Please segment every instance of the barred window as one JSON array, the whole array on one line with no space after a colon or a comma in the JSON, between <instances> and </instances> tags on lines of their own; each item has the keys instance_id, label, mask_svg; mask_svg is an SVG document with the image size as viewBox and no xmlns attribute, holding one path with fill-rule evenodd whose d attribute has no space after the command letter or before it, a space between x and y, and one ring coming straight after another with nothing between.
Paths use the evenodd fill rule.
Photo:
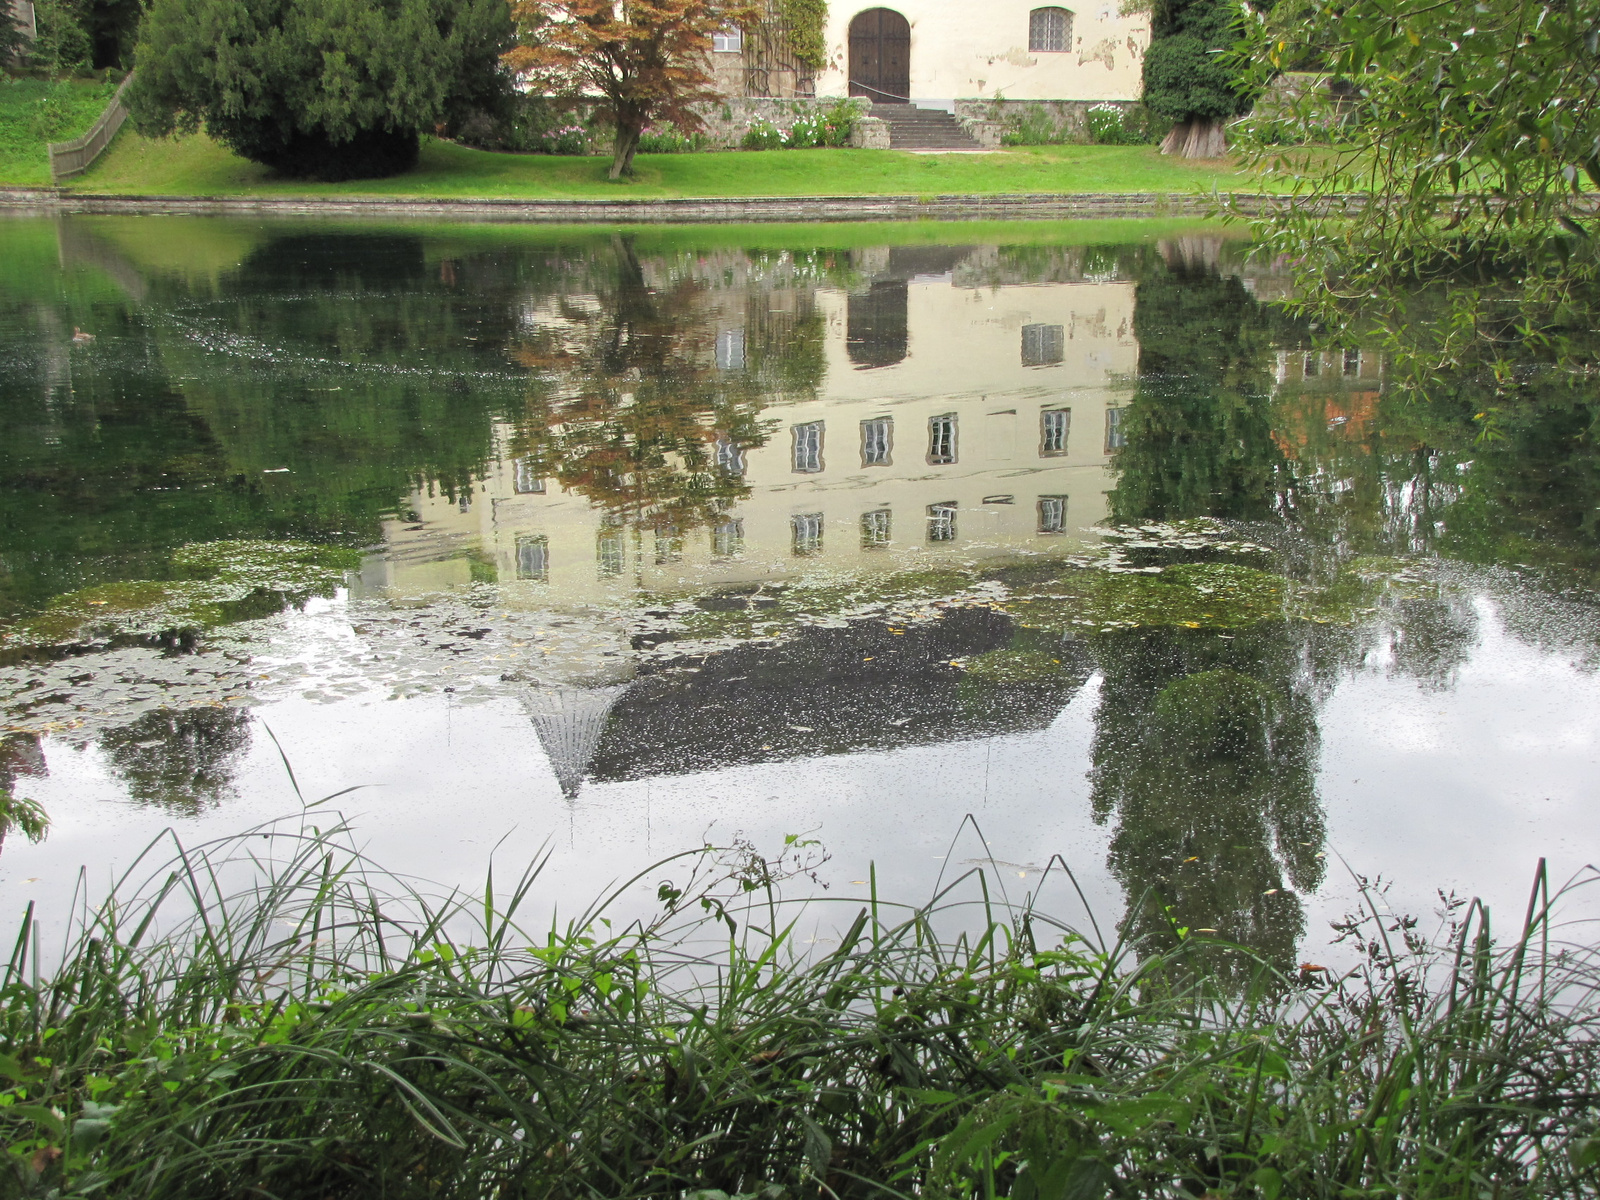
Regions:
<instances>
[{"instance_id":1,"label":"barred window","mask_svg":"<svg viewBox=\"0 0 1600 1200\"><path fill-rule=\"evenodd\" d=\"M810 513L791 516L792 553L796 556L803 557L820 554L823 548L823 513Z\"/></svg>"},{"instance_id":2,"label":"barred window","mask_svg":"<svg viewBox=\"0 0 1600 1200\"><path fill-rule=\"evenodd\" d=\"M892 513L888 508L863 513L861 519L861 546L863 550L884 549L891 543L892 530Z\"/></svg>"},{"instance_id":3,"label":"barred window","mask_svg":"<svg viewBox=\"0 0 1600 1200\"><path fill-rule=\"evenodd\" d=\"M682 557L683 541L675 524L657 527L654 534L655 561L656 565L665 565L680 561Z\"/></svg>"},{"instance_id":4,"label":"barred window","mask_svg":"<svg viewBox=\"0 0 1600 1200\"><path fill-rule=\"evenodd\" d=\"M1046 410L1041 413L1041 431L1040 456L1057 456L1066 454L1068 450L1071 410L1067 408Z\"/></svg>"},{"instance_id":5,"label":"barred window","mask_svg":"<svg viewBox=\"0 0 1600 1200\"><path fill-rule=\"evenodd\" d=\"M1125 443L1125 435L1123 431L1122 424L1124 409L1120 407L1111 407L1106 410L1105 452L1109 454L1124 447Z\"/></svg>"},{"instance_id":6,"label":"barred window","mask_svg":"<svg viewBox=\"0 0 1600 1200\"><path fill-rule=\"evenodd\" d=\"M1067 496L1063 495L1039 496L1037 503L1038 518L1037 529L1038 534L1059 534L1065 532L1066 526Z\"/></svg>"},{"instance_id":7,"label":"barred window","mask_svg":"<svg viewBox=\"0 0 1600 1200\"><path fill-rule=\"evenodd\" d=\"M862 466L875 465L887 465L891 464L892 434L893 423L891 418L880 418L861 422L862 449Z\"/></svg>"},{"instance_id":8,"label":"barred window","mask_svg":"<svg viewBox=\"0 0 1600 1200\"><path fill-rule=\"evenodd\" d=\"M735 518L719 523L713 527L711 538L713 556L719 558L731 558L741 556L744 551L744 531L742 519Z\"/></svg>"},{"instance_id":9,"label":"barred window","mask_svg":"<svg viewBox=\"0 0 1600 1200\"><path fill-rule=\"evenodd\" d=\"M548 582L549 555L547 537L543 535L523 535L516 539L516 573L519 580L542 582Z\"/></svg>"},{"instance_id":10,"label":"barred window","mask_svg":"<svg viewBox=\"0 0 1600 1200\"><path fill-rule=\"evenodd\" d=\"M803 473L817 473L823 469L823 460L822 456L824 423L819 421L794 426L792 430L793 436L793 471Z\"/></svg>"},{"instance_id":11,"label":"barred window","mask_svg":"<svg viewBox=\"0 0 1600 1200\"><path fill-rule=\"evenodd\" d=\"M725 475L742 476L745 472L745 462L742 448L730 438L723 436L718 439L715 445L715 463L718 470Z\"/></svg>"},{"instance_id":12,"label":"barred window","mask_svg":"<svg viewBox=\"0 0 1600 1200\"><path fill-rule=\"evenodd\" d=\"M1030 324L1022 327L1022 366L1042 366L1060 364L1064 357L1064 327L1060 325Z\"/></svg>"},{"instance_id":13,"label":"barred window","mask_svg":"<svg viewBox=\"0 0 1600 1200\"><path fill-rule=\"evenodd\" d=\"M745 330L741 328L721 331L717 334L715 346L715 360L717 368L723 370L743 370L746 364L745 349Z\"/></svg>"},{"instance_id":14,"label":"barred window","mask_svg":"<svg viewBox=\"0 0 1600 1200\"><path fill-rule=\"evenodd\" d=\"M619 527L611 527L601 531L597 539L597 560L601 574L607 576L617 576L623 572L625 565L625 546L623 530Z\"/></svg>"},{"instance_id":15,"label":"barred window","mask_svg":"<svg viewBox=\"0 0 1600 1200\"><path fill-rule=\"evenodd\" d=\"M1047 7L1032 10L1030 14L1029 31L1029 51L1034 52L1063 52L1071 49L1072 25L1072 12L1058 7Z\"/></svg>"},{"instance_id":16,"label":"barred window","mask_svg":"<svg viewBox=\"0 0 1600 1200\"><path fill-rule=\"evenodd\" d=\"M546 491L544 479L537 474L535 463L531 457L524 456L514 459L513 488L515 494L542 494Z\"/></svg>"},{"instance_id":17,"label":"barred window","mask_svg":"<svg viewBox=\"0 0 1600 1200\"><path fill-rule=\"evenodd\" d=\"M956 523L957 501L949 501L927 506L928 530L927 539L931 542L952 541L956 539Z\"/></svg>"},{"instance_id":18,"label":"barred window","mask_svg":"<svg viewBox=\"0 0 1600 1200\"><path fill-rule=\"evenodd\" d=\"M730 28L714 33L712 39L713 52L738 53L742 51L742 31L734 26Z\"/></svg>"},{"instance_id":19,"label":"barred window","mask_svg":"<svg viewBox=\"0 0 1600 1200\"><path fill-rule=\"evenodd\" d=\"M957 462L957 418L955 414L943 414L929 419L929 439L928 462L932 464L951 464Z\"/></svg>"}]
</instances>

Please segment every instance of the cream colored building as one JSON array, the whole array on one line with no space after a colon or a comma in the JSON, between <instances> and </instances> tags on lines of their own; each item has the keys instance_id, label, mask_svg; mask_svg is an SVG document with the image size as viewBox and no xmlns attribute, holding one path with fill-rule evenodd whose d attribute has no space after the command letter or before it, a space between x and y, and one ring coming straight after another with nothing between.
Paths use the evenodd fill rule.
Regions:
<instances>
[{"instance_id":1,"label":"cream colored building","mask_svg":"<svg viewBox=\"0 0 1600 1200\"><path fill-rule=\"evenodd\" d=\"M1141 96L1142 56L1150 38L1147 14L1123 15L1118 0L1095 0L1071 5L1040 5L1030 0L989 0L984 4L956 3L949 0L902 0L893 9L830 4L826 36L830 64L816 79L817 95L859 95L883 92L874 99L891 99L905 85L905 97L925 108L964 99L1050 100L1136 100Z\"/></svg>"},{"instance_id":2,"label":"cream colored building","mask_svg":"<svg viewBox=\"0 0 1600 1200\"><path fill-rule=\"evenodd\" d=\"M712 526L668 532L613 523L582 495L530 476L528 466L504 452L468 495L413 494L413 519L386 526L387 550L367 571L367 583L410 594L492 577L530 603L561 606L620 600L633 590L692 593L725 585L838 572L873 573L1072 549L1106 513L1108 460L1137 365L1132 283L1112 281L1028 285L981 282L998 276L980 261L929 272L880 254L847 289L799 284L759 296L761 308L808 305L822 319L824 370L815 394L778 400L761 414L771 436L728 463L743 474L749 493ZM752 286L728 272L718 301L707 306L702 340L719 371L743 371Z\"/></svg>"},{"instance_id":3,"label":"cream colored building","mask_svg":"<svg viewBox=\"0 0 1600 1200\"><path fill-rule=\"evenodd\" d=\"M1070 4L1042 4L1034 0L991 0L983 5L940 0L903 0L892 7L830 4L823 29L824 65L819 69L796 62L775 13L748 30L730 29L714 37L710 65L718 90L728 97L862 96L874 101L953 110L957 100L1060 101L1137 101L1142 93L1142 58L1149 41L1148 13L1124 14L1120 0L1093 0Z\"/></svg>"}]
</instances>

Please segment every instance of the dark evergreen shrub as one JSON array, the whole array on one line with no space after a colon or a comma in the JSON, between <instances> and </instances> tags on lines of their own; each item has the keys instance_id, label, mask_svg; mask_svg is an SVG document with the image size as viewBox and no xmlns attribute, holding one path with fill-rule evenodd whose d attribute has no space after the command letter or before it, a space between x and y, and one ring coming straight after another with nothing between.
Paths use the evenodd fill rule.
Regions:
<instances>
[{"instance_id":1,"label":"dark evergreen shrub","mask_svg":"<svg viewBox=\"0 0 1600 1200\"><path fill-rule=\"evenodd\" d=\"M505 0L153 0L136 51L137 79L129 90L129 107L137 129L154 136L204 129L237 153L294 177L334 180L389 175L415 164L419 137L477 111L498 111L504 104L509 82L499 58L514 32Z\"/></svg>"}]
</instances>

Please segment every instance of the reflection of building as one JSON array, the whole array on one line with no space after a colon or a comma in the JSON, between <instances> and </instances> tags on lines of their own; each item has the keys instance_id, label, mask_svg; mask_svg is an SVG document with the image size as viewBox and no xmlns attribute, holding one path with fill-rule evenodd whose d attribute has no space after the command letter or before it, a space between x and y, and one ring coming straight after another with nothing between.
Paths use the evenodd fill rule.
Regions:
<instances>
[{"instance_id":1,"label":"reflection of building","mask_svg":"<svg viewBox=\"0 0 1600 1200\"><path fill-rule=\"evenodd\" d=\"M1091 665L1083 643L1063 641L1057 651L1063 663L1059 676L1031 685L990 685L964 677L949 661L1008 647L1015 633L1011 617L980 606L951 612L939 621L913 626L898 635L880 623L862 622L843 629L809 628L779 647L744 646L710 657L696 673L674 671L641 675L619 699L586 764L592 778L614 780L719 769L733 764L771 762L936 743L1047 728L1089 675Z\"/></svg>"},{"instance_id":2,"label":"reflection of building","mask_svg":"<svg viewBox=\"0 0 1600 1200\"><path fill-rule=\"evenodd\" d=\"M755 370L755 331L742 325L787 307L815 313L821 328L820 384L777 394L761 416L772 432L762 445L718 445L717 465L742 476L750 491L708 527L690 529L621 523L504 450L469 495L416 492L410 500L415 520L395 520L386 527L388 550L367 581L411 592L488 577L533 589L541 603L585 602L637 586L652 590L751 581L820 568L874 572L1049 549L1106 516L1107 451L1115 448L1116 412L1138 362L1132 331L1133 285L1121 281L969 287L963 281L962 250L898 248L854 257L870 269L853 275L847 289L787 278L767 292L711 262L695 268L722 281L722 293L701 311L716 328L691 331L710 365L731 376Z\"/></svg>"},{"instance_id":3,"label":"reflection of building","mask_svg":"<svg viewBox=\"0 0 1600 1200\"><path fill-rule=\"evenodd\" d=\"M1280 350L1276 352L1275 394L1279 401L1280 418L1272 435L1287 457L1296 458L1309 443L1324 441L1313 430L1339 440L1361 442L1372 433L1383 383L1383 357L1378 353L1353 348L1328 351L1306 350Z\"/></svg>"}]
</instances>

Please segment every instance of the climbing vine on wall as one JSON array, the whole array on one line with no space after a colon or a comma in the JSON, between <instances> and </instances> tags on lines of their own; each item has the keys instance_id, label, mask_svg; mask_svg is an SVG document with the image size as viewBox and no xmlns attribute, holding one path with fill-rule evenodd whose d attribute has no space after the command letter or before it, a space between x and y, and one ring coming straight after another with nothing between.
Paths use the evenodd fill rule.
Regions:
<instances>
[{"instance_id":1,"label":"climbing vine on wall","mask_svg":"<svg viewBox=\"0 0 1600 1200\"><path fill-rule=\"evenodd\" d=\"M825 29L828 12L827 0L777 0L778 14L786 30L790 52L797 63L815 70L822 70L827 64Z\"/></svg>"}]
</instances>

